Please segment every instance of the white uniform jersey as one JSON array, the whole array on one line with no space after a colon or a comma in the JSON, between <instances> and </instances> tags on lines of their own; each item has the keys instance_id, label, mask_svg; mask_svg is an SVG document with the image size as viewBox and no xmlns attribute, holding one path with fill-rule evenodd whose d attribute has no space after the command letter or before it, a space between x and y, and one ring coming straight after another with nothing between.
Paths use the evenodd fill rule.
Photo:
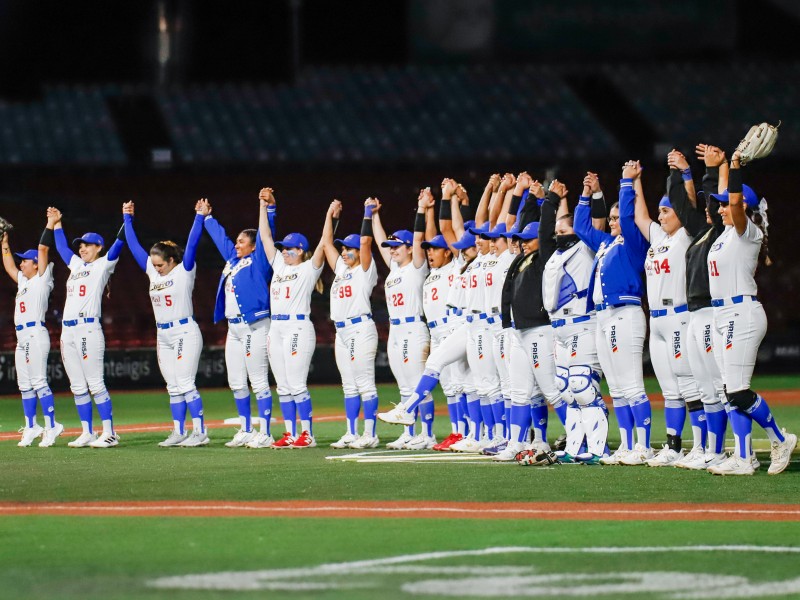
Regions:
<instances>
[{"instance_id":1,"label":"white uniform jersey","mask_svg":"<svg viewBox=\"0 0 800 600\"><path fill-rule=\"evenodd\" d=\"M186 270L182 262L177 265L166 275L159 275L148 256L146 267L146 273L150 280L149 292L156 322L161 323L166 323L188 318L193 316L192 294L195 282L196 266L190 271Z\"/></svg>"},{"instance_id":2,"label":"white uniform jersey","mask_svg":"<svg viewBox=\"0 0 800 600\"><path fill-rule=\"evenodd\" d=\"M740 237L734 227L729 225L712 246L708 254L708 263L710 290L711 298L716 299L728 298L740 295L748 295L755 296L757 292L757 286L754 277L757 266L763 235L762 231L748 219L746 230Z\"/></svg>"},{"instance_id":3,"label":"white uniform jersey","mask_svg":"<svg viewBox=\"0 0 800 600\"><path fill-rule=\"evenodd\" d=\"M466 304L466 290L467 284L466 275L461 273L466 261L461 253L451 261L454 270L453 273L454 278L453 283L449 290L446 302L447 306L459 309L463 309Z\"/></svg>"},{"instance_id":4,"label":"white uniform jersey","mask_svg":"<svg viewBox=\"0 0 800 600\"><path fill-rule=\"evenodd\" d=\"M101 314L101 306L103 291L116 266L118 260L111 261L105 256L101 257L90 263L85 263L77 256L73 256L68 266L71 273L67 281L67 290L66 301L63 316L63 320L73 320L79 318L99 318Z\"/></svg>"},{"instance_id":5,"label":"white uniform jersey","mask_svg":"<svg viewBox=\"0 0 800 600\"><path fill-rule=\"evenodd\" d=\"M225 312L225 317L229 319L235 318L240 314L240 310L233 282L233 274L229 274L225 279L224 286Z\"/></svg>"},{"instance_id":6,"label":"white uniform jersey","mask_svg":"<svg viewBox=\"0 0 800 600\"><path fill-rule=\"evenodd\" d=\"M505 279L511 263L515 256L506 250L498 256L490 255L486 261L484 266L485 272L485 302L486 312L497 314L501 309L501 303L502 291Z\"/></svg>"},{"instance_id":7,"label":"white uniform jersey","mask_svg":"<svg viewBox=\"0 0 800 600\"><path fill-rule=\"evenodd\" d=\"M582 240L565 250L557 250L550 258L546 264L543 279L543 305L553 319L570 318L576 316L583 316L586 312L585 294L589 284L592 273L591 269L594 259L594 253Z\"/></svg>"},{"instance_id":8,"label":"white uniform jersey","mask_svg":"<svg viewBox=\"0 0 800 600\"><path fill-rule=\"evenodd\" d=\"M485 263L493 257L489 253L485 254L479 254L470 264L464 273L467 285L465 299L466 308L470 311L485 312L487 308L486 305L486 296L485 289L486 285L485 270Z\"/></svg>"},{"instance_id":9,"label":"white uniform jersey","mask_svg":"<svg viewBox=\"0 0 800 600\"><path fill-rule=\"evenodd\" d=\"M377 270L373 259L366 272L359 263L350 269L340 256L335 265L335 278L330 290L330 313L332 321L339 321L371 313L371 305L370 298L377 281Z\"/></svg>"},{"instance_id":10,"label":"white uniform jersey","mask_svg":"<svg viewBox=\"0 0 800 600\"><path fill-rule=\"evenodd\" d=\"M459 267L454 259L447 264L431 270L423 285L423 307L427 322L442 320L447 314L451 286L458 285Z\"/></svg>"},{"instance_id":11,"label":"white uniform jersey","mask_svg":"<svg viewBox=\"0 0 800 600\"><path fill-rule=\"evenodd\" d=\"M48 305L48 298L54 286L53 275L53 264L49 263L43 275L37 274L29 280L19 270L17 279L18 289L15 302L14 324L18 325L33 322L40 323L44 321Z\"/></svg>"},{"instance_id":12,"label":"white uniform jersey","mask_svg":"<svg viewBox=\"0 0 800 600\"><path fill-rule=\"evenodd\" d=\"M422 288L429 271L426 261L420 268L414 267L413 260L403 267L399 267L393 260L391 263L390 272L385 281L385 296L390 319L404 319L410 317L419 317L423 316L422 295Z\"/></svg>"},{"instance_id":13,"label":"white uniform jersey","mask_svg":"<svg viewBox=\"0 0 800 600\"><path fill-rule=\"evenodd\" d=\"M668 236L658 223L653 222L650 226L649 233L651 245L645 260L645 270L649 305L651 310L676 307L686 305L686 251L693 240L682 226L673 236Z\"/></svg>"},{"instance_id":14,"label":"white uniform jersey","mask_svg":"<svg viewBox=\"0 0 800 600\"><path fill-rule=\"evenodd\" d=\"M322 271L322 265L318 268L314 267L310 259L291 266L286 264L281 253L277 251L272 266L274 271L271 286L271 309L273 315L309 315L311 296Z\"/></svg>"}]
</instances>

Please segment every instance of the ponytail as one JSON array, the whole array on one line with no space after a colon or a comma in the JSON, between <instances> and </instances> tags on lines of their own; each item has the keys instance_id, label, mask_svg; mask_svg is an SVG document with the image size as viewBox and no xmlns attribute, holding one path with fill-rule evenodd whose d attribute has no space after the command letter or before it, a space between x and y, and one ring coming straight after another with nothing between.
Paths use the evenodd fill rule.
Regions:
<instances>
[{"instance_id":1,"label":"ponytail","mask_svg":"<svg viewBox=\"0 0 800 600\"><path fill-rule=\"evenodd\" d=\"M321 279L322 278L318 278L315 285L315 291L321 294L324 292L324 285ZM302 262L308 261L312 259L313 253L309 250L305 250L302 255Z\"/></svg>"},{"instance_id":2,"label":"ponytail","mask_svg":"<svg viewBox=\"0 0 800 600\"><path fill-rule=\"evenodd\" d=\"M748 217L762 232L763 236L759 253L758 260L759 264L763 264L768 267L774 263L769 255L768 242L768 228L769 224L767 214L767 210L768 206L766 201L763 197L759 204L755 209L747 207L745 212Z\"/></svg>"}]
</instances>

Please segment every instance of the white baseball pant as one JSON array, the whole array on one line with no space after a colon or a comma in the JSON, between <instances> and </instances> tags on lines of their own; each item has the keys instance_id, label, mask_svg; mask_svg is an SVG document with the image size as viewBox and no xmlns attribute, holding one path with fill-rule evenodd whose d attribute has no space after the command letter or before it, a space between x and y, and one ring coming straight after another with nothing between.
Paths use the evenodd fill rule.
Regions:
<instances>
[{"instance_id":1,"label":"white baseball pant","mask_svg":"<svg viewBox=\"0 0 800 600\"><path fill-rule=\"evenodd\" d=\"M277 321L272 322L267 338L267 346L269 359L276 382L278 396L297 395L305 393L307 389L308 374L316 343L316 336L313 324L308 318L301 321L297 320Z\"/></svg>"},{"instance_id":2,"label":"white baseball pant","mask_svg":"<svg viewBox=\"0 0 800 600\"><path fill-rule=\"evenodd\" d=\"M767 319L762 305L757 301L746 301L740 304L718 307L714 307L714 319L717 338L714 354L720 370L727 394L749 389L759 347L765 335L767 327Z\"/></svg>"},{"instance_id":3,"label":"white baseball pant","mask_svg":"<svg viewBox=\"0 0 800 600\"><path fill-rule=\"evenodd\" d=\"M704 404L712 404L725 400L722 378L715 356L721 349L715 342L715 337L720 337L715 333L714 320L714 308L707 307L689 313L690 317L687 333L688 337L687 352L693 377L699 389Z\"/></svg>"},{"instance_id":4,"label":"white baseball pant","mask_svg":"<svg viewBox=\"0 0 800 600\"><path fill-rule=\"evenodd\" d=\"M50 338L46 327L38 324L16 332L17 342L15 350L15 363L18 386L21 391L37 390L47 386L47 364L50 347Z\"/></svg>"},{"instance_id":5,"label":"white baseball pant","mask_svg":"<svg viewBox=\"0 0 800 600\"><path fill-rule=\"evenodd\" d=\"M640 397L645 393L643 380L642 359L644 341L646 329L646 321L641 305L626 305L620 307L608 308L597 313L598 326L596 336L599 361L607 380L612 398L627 400Z\"/></svg>"},{"instance_id":6,"label":"white baseball pant","mask_svg":"<svg viewBox=\"0 0 800 600\"><path fill-rule=\"evenodd\" d=\"M192 319L188 323L165 329L157 329L157 356L160 369L170 396L182 396L196 389L196 376L203 344L202 336L198 324Z\"/></svg>"},{"instance_id":7,"label":"white baseball pant","mask_svg":"<svg viewBox=\"0 0 800 600\"><path fill-rule=\"evenodd\" d=\"M425 323L421 321L416 321L411 323L392 324L390 328L387 349L390 368L398 385L401 398L405 399L411 397L424 371L430 348L430 339L428 329Z\"/></svg>"},{"instance_id":8,"label":"white baseball pant","mask_svg":"<svg viewBox=\"0 0 800 600\"><path fill-rule=\"evenodd\" d=\"M334 347L336 363L342 379L343 392L346 398L360 395L363 398L370 398L377 395L375 380L375 364L378 342L378 335L374 321L366 320L355 324L348 324L341 328L337 328Z\"/></svg>"},{"instance_id":9,"label":"white baseball pant","mask_svg":"<svg viewBox=\"0 0 800 600\"><path fill-rule=\"evenodd\" d=\"M561 397L556 376L553 332L550 324L513 331L511 336L510 379L510 396L513 404L524 405L530 404L531 397L542 394L550 404L556 403Z\"/></svg>"},{"instance_id":10,"label":"white baseball pant","mask_svg":"<svg viewBox=\"0 0 800 600\"><path fill-rule=\"evenodd\" d=\"M475 318L471 323L467 323L467 362L472 375L477 394L481 399L492 400L501 395L499 374L495 361L493 346L494 340L494 330L487 323L485 319L479 319Z\"/></svg>"},{"instance_id":11,"label":"white baseball pant","mask_svg":"<svg viewBox=\"0 0 800 600\"><path fill-rule=\"evenodd\" d=\"M271 327L271 322L268 317L251 324L243 323L229 323L225 347L225 359L229 386L234 392L248 389L248 377L254 393L258 394L269 389L268 372L269 362L267 350L267 337Z\"/></svg>"},{"instance_id":12,"label":"white baseball pant","mask_svg":"<svg viewBox=\"0 0 800 600\"><path fill-rule=\"evenodd\" d=\"M691 401L700 400L700 391L694 381L689 361L688 348L690 344L689 336L687 331L691 313L682 313L650 318L650 331L649 346L651 362L664 397L665 401L680 400Z\"/></svg>"},{"instance_id":13,"label":"white baseball pant","mask_svg":"<svg viewBox=\"0 0 800 600\"><path fill-rule=\"evenodd\" d=\"M61 354L64 367L70 382L70 387L74 396L81 396L89 392L93 395L106 391L104 380L104 357L105 343L103 331L101 326L96 320L92 323L80 323L70 327L63 326L61 336Z\"/></svg>"}]
</instances>

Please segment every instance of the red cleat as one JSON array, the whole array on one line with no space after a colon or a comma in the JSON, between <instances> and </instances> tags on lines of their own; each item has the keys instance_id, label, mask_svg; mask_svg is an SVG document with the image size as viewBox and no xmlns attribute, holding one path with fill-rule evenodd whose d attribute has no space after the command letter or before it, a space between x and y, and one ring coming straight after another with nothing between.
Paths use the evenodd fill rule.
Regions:
<instances>
[{"instance_id":1,"label":"red cleat","mask_svg":"<svg viewBox=\"0 0 800 600\"><path fill-rule=\"evenodd\" d=\"M294 442L291 446L293 448L311 448L316 447L316 442L315 440L308 431L303 431L301 434Z\"/></svg>"},{"instance_id":2,"label":"red cleat","mask_svg":"<svg viewBox=\"0 0 800 600\"><path fill-rule=\"evenodd\" d=\"M292 447L295 441L295 439L290 432L284 432L283 437L277 441L272 444L271 448L280 449L284 449Z\"/></svg>"},{"instance_id":3,"label":"red cleat","mask_svg":"<svg viewBox=\"0 0 800 600\"><path fill-rule=\"evenodd\" d=\"M441 442L433 446L433 450L440 451L449 451L450 446L455 443L460 441L463 439L463 435L459 433L452 433Z\"/></svg>"}]
</instances>

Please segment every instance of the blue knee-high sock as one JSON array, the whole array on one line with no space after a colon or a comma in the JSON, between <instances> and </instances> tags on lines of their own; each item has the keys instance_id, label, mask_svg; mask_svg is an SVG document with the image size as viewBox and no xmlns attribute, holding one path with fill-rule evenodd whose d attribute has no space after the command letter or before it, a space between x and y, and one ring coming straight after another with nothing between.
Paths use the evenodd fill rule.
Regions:
<instances>
[{"instance_id":1,"label":"blue knee-high sock","mask_svg":"<svg viewBox=\"0 0 800 600\"><path fill-rule=\"evenodd\" d=\"M304 393L294 395L294 398L301 426L301 431L307 431L313 436L312 402L308 391L302 392Z\"/></svg>"},{"instance_id":2,"label":"blue knee-high sock","mask_svg":"<svg viewBox=\"0 0 800 600\"><path fill-rule=\"evenodd\" d=\"M505 431L507 426L505 422L505 407L502 396L500 396L493 400L490 406L493 413L493 419L495 424L495 428L497 431L499 425L502 431L496 433L501 436L505 437Z\"/></svg>"},{"instance_id":3,"label":"blue knee-high sock","mask_svg":"<svg viewBox=\"0 0 800 600\"><path fill-rule=\"evenodd\" d=\"M297 432L296 421L297 409L293 395L279 395L279 401L282 415L287 432L291 433L292 437L297 437Z\"/></svg>"},{"instance_id":4,"label":"blue knee-high sock","mask_svg":"<svg viewBox=\"0 0 800 600\"><path fill-rule=\"evenodd\" d=\"M198 390L194 390L185 394L184 397L187 403L188 410L193 422L193 430L201 432L205 432L203 402Z\"/></svg>"},{"instance_id":5,"label":"blue knee-high sock","mask_svg":"<svg viewBox=\"0 0 800 600\"><path fill-rule=\"evenodd\" d=\"M511 410L512 404L510 398L504 397L503 401L504 407L504 423L505 427L504 434L505 439L511 440Z\"/></svg>"},{"instance_id":6,"label":"blue knee-high sock","mask_svg":"<svg viewBox=\"0 0 800 600\"><path fill-rule=\"evenodd\" d=\"M424 435L429 437L433 437L434 409L434 404L433 399L429 397L429 400L424 402L419 405L419 413Z\"/></svg>"},{"instance_id":7,"label":"blue knee-high sock","mask_svg":"<svg viewBox=\"0 0 800 600\"><path fill-rule=\"evenodd\" d=\"M249 389L244 389L242 390L237 390L233 392L238 414L240 419L241 428L248 432L252 431L251 414L251 399Z\"/></svg>"},{"instance_id":8,"label":"blue knee-high sock","mask_svg":"<svg viewBox=\"0 0 800 600\"><path fill-rule=\"evenodd\" d=\"M86 433L92 433L93 429L93 410L91 402L91 396L87 393L75 395L74 398L79 418L82 424L83 432Z\"/></svg>"},{"instance_id":9,"label":"blue knee-high sock","mask_svg":"<svg viewBox=\"0 0 800 600\"><path fill-rule=\"evenodd\" d=\"M426 369L421 377L413 394L404 404L406 411L411 412L421 404L431 393L438 383L440 374L432 370Z\"/></svg>"},{"instance_id":10,"label":"blue knee-high sock","mask_svg":"<svg viewBox=\"0 0 800 600\"><path fill-rule=\"evenodd\" d=\"M757 395L756 403L746 411L749 416L765 430L771 442L783 442L785 439L773 416L767 403L760 395Z\"/></svg>"},{"instance_id":11,"label":"blue knee-high sock","mask_svg":"<svg viewBox=\"0 0 800 600\"><path fill-rule=\"evenodd\" d=\"M635 423L638 443L646 448L650 448L650 438L652 415L651 406L649 400L645 394L642 394L638 397L629 399L629 402Z\"/></svg>"},{"instance_id":12,"label":"blue knee-high sock","mask_svg":"<svg viewBox=\"0 0 800 600\"><path fill-rule=\"evenodd\" d=\"M729 414L731 425L736 441L736 448L739 457L746 460L750 460L751 448L752 419L746 414L737 409L732 409Z\"/></svg>"},{"instance_id":13,"label":"blue knee-high sock","mask_svg":"<svg viewBox=\"0 0 800 600\"><path fill-rule=\"evenodd\" d=\"M476 395L472 394L468 394L467 401L468 415L470 422L471 420L470 427L469 436L476 440L480 439L481 431L481 427L483 420L480 402L480 398Z\"/></svg>"},{"instance_id":14,"label":"blue knee-high sock","mask_svg":"<svg viewBox=\"0 0 800 600\"><path fill-rule=\"evenodd\" d=\"M450 419L451 423L451 427L452 433L458 433L459 411L459 401L457 396L447 396L446 400L447 400L448 415Z\"/></svg>"},{"instance_id":15,"label":"blue knee-high sock","mask_svg":"<svg viewBox=\"0 0 800 600\"><path fill-rule=\"evenodd\" d=\"M694 405L688 410L690 423L693 435L693 447L698 447L705 448L708 437L708 430L707 426L706 415L701 404L699 408Z\"/></svg>"},{"instance_id":16,"label":"blue knee-high sock","mask_svg":"<svg viewBox=\"0 0 800 600\"><path fill-rule=\"evenodd\" d=\"M723 452L728 419L728 416L724 406L721 402L716 402L712 404L704 404L704 410L706 419L708 436L709 451L718 454Z\"/></svg>"},{"instance_id":17,"label":"blue knee-high sock","mask_svg":"<svg viewBox=\"0 0 800 600\"><path fill-rule=\"evenodd\" d=\"M37 396L33 390L28 390L21 392L22 402L25 419L25 426L28 428L33 428L36 424Z\"/></svg>"},{"instance_id":18,"label":"blue knee-high sock","mask_svg":"<svg viewBox=\"0 0 800 600\"><path fill-rule=\"evenodd\" d=\"M567 403L562 399L558 399L553 405L554 410L562 425L566 424Z\"/></svg>"},{"instance_id":19,"label":"blue knee-high sock","mask_svg":"<svg viewBox=\"0 0 800 600\"><path fill-rule=\"evenodd\" d=\"M547 441L548 412L546 400L540 396L531 399L530 411L531 411L532 426L534 430L536 440Z\"/></svg>"},{"instance_id":20,"label":"blue knee-high sock","mask_svg":"<svg viewBox=\"0 0 800 600\"><path fill-rule=\"evenodd\" d=\"M46 427L53 428L55 425L55 403L53 393L48 385L36 390L36 394L39 399Z\"/></svg>"},{"instance_id":21,"label":"blue knee-high sock","mask_svg":"<svg viewBox=\"0 0 800 600\"><path fill-rule=\"evenodd\" d=\"M357 424L359 415L361 408L361 398L358 394L353 396L346 396L344 399L344 403L347 426L347 432L352 435L357 435Z\"/></svg>"},{"instance_id":22,"label":"blue knee-high sock","mask_svg":"<svg viewBox=\"0 0 800 600\"><path fill-rule=\"evenodd\" d=\"M375 427L377 411L378 411L379 399L377 395L373 395L366 398L362 398L363 402L364 428L364 435L375 436Z\"/></svg>"},{"instance_id":23,"label":"blue knee-high sock","mask_svg":"<svg viewBox=\"0 0 800 600\"><path fill-rule=\"evenodd\" d=\"M97 406L98 413L103 424L103 432L114 434L113 423L113 415L112 402L109 393L105 389L93 395L95 403Z\"/></svg>"},{"instance_id":24,"label":"blue knee-high sock","mask_svg":"<svg viewBox=\"0 0 800 600\"><path fill-rule=\"evenodd\" d=\"M270 389L263 391L256 394L256 400L258 411L258 417L260 421L260 431L267 436L271 436L271 418L273 406L273 400Z\"/></svg>"},{"instance_id":25,"label":"blue knee-high sock","mask_svg":"<svg viewBox=\"0 0 800 600\"><path fill-rule=\"evenodd\" d=\"M185 433L185 420L187 412L187 404L184 395L180 394L175 396L170 396L170 406L173 423L175 430L182 435Z\"/></svg>"},{"instance_id":26,"label":"blue knee-high sock","mask_svg":"<svg viewBox=\"0 0 800 600\"><path fill-rule=\"evenodd\" d=\"M532 420L532 412L530 406L526 405L512 404L510 411L511 413L510 424L510 431L511 439L520 443L525 443L528 438Z\"/></svg>"},{"instance_id":27,"label":"blue knee-high sock","mask_svg":"<svg viewBox=\"0 0 800 600\"><path fill-rule=\"evenodd\" d=\"M468 432L468 420L469 416L467 398L467 393L462 393L458 399L459 421L458 428L458 432L465 436Z\"/></svg>"},{"instance_id":28,"label":"blue knee-high sock","mask_svg":"<svg viewBox=\"0 0 800 600\"><path fill-rule=\"evenodd\" d=\"M666 434L681 437L685 423L686 415L686 408L684 400L676 400L670 399L665 401L665 406L664 411L666 426Z\"/></svg>"},{"instance_id":29,"label":"blue knee-high sock","mask_svg":"<svg viewBox=\"0 0 800 600\"><path fill-rule=\"evenodd\" d=\"M613 398L614 411L618 422L621 440L621 446L625 449L632 450L634 445L634 418L632 410L627 401L622 398Z\"/></svg>"},{"instance_id":30,"label":"blue knee-high sock","mask_svg":"<svg viewBox=\"0 0 800 600\"><path fill-rule=\"evenodd\" d=\"M480 407L483 420L485 434L490 440L494 438L494 427L495 423L494 419L494 415L492 411L491 400L486 398L481 398L480 403Z\"/></svg>"}]
</instances>

